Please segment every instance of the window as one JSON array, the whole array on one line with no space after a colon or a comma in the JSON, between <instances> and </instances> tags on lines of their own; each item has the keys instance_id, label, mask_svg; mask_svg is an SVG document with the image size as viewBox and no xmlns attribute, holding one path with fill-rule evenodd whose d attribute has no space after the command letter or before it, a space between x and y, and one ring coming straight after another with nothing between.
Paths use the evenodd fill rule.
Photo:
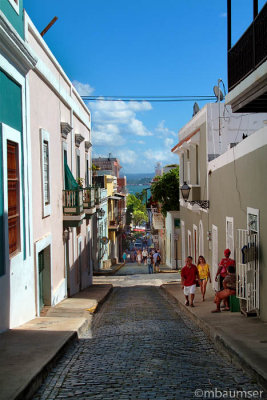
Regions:
<instances>
[{"instance_id":1,"label":"window","mask_svg":"<svg viewBox=\"0 0 267 400\"><path fill-rule=\"evenodd\" d=\"M86 159L86 166L85 177L85 181L86 187L89 187L89 161L87 157Z\"/></svg>"},{"instance_id":2,"label":"window","mask_svg":"<svg viewBox=\"0 0 267 400\"><path fill-rule=\"evenodd\" d=\"M191 182L191 170L190 161L187 161L187 183L190 184Z\"/></svg>"},{"instance_id":3,"label":"window","mask_svg":"<svg viewBox=\"0 0 267 400\"><path fill-rule=\"evenodd\" d=\"M78 150L76 150L76 178L80 178L81 177L80 172L80 151Z\"/></svg>"},{"instance_id":4,"label":"window","mask_svg":"<svg viewBox=\"0 0 267 400\"><path fill-rule=\"evenodd\" d=\"M188 230L188 256L192 256L192 241L191 232L192 231Z\"/></svg>"},{"instance_id":5,"label":"window","mask_svg":"<svg viewBox=\"0 0 267 400\"><path fill-rule=\"evenodd\" d=\"M199 175L199 148L197 144L196 146L196 185L199 185L199 180L200 182Z\"/></svg>"},{"instance_id":6,"label":"window","mask_svg":"<svg viewBox=\"0 0 267 400\"><path fill-rule=\"evenodd\" d=\"M196 226L194 224L193 226L193 259L194 263L197 263L198 259L198 231Z\"/></svg>"},{"instance_id":7,"label":"window","mask_svg":"<svg viewBox=\"0 0 267 400\"><path fill-rule=\"evenodd\" d=\"M180 163L181 167L180 172L180 184L183 185L184 181L184 154L181 154Z\"/></svg>"},{"instance_id":8,"label":"window","mask_svg":"<svg viewBox=\"0 0 267 400\"><path fill-rule=\"evenodd\" d=\"M8 194L8 226L9 248L9 254L11 255L20 249L20 200L19 188L20 184L19 179L18 151L18 144L7 140L7 172Z\"/></svg>"},{"instance_id":9,"label":"window","mask_svg":"<svg viewBox=\"0 0 267 400\"><path fill-rule=\"evenodd\" d=\"M51 192L50 187L50 161L49 138L49 133L42 129L41 130L41 147L42 169L42 174L43 206L43 217L49 216L51 213L51 201L50 196Z\"/></svg>"},{"instance_id":10,"label":"window","mask_svg":"<svg viewBox=\"0 0 267 400\"><path fill-rule=\"evenodd\" d=\"M229 248L231 251L233 257L234 255L234 235L233 218L231 217L226 217L226 248Z\"/></svg>"},{"instance_id":11,"label":"window","mask_svg":"<svg viewBox=\"0 0 267 400\"><path fill-rule=\"evenodd\" d=\"M49 149L47 140L46 142L45 140L43 143L43 158L44 166L43 164L44 172L44 200L46 205L50 203L49 188L49 153L48 149Z\"/></svg>"}]
</instances>

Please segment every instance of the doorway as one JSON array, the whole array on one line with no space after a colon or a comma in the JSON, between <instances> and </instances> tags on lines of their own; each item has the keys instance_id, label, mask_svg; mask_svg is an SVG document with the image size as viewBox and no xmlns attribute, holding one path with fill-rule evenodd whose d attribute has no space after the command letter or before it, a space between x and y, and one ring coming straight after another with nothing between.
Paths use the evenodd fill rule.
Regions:
<instances>
[{"instance_id":1,"label":"doorway","mask_svg":"<svg viewBox=\"0 0 267 400\"><path fill-rule=\"evenodd\" d=\"M50 245L38 252L37 260L38 260L37 266L38 278L38 315L45 306L51 306L51 277L50 254Z\"/></svg>"}]
</instances>

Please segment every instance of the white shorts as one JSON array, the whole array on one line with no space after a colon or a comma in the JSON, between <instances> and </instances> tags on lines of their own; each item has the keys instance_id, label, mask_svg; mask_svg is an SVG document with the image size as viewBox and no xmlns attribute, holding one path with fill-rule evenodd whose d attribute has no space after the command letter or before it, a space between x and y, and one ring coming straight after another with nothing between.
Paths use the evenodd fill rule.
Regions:
<instances>
[{"instance_id":1,"label":"white shorts","mask_svg":"<svg viewBox=\"0 0 267 400\"><path fill-rule=\"evenodd\" d=\"M194 294L196 289L196 284L189 286L184 286L184 295L187 296L190 294Z\"/></svg>"}]
</instances>

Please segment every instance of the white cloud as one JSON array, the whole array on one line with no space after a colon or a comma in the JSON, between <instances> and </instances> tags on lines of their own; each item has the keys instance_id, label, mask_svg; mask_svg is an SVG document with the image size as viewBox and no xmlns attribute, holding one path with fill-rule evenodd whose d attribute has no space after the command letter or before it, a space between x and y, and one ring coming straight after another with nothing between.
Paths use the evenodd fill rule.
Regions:
<instances>
[{"instance_id":1,"label":"white cloud","mask_svg":"<svg viewBox=\"0 0 267 400\"><path fill-rule=\"evenodd\" d=\"M123 101L109 102L99 100L95 102L90 102L89 107L92 113L92 130L93 144L102 145L108 144L113 145L120 145L124 144L127 136L152 136L151 131L144 126L143 122L136 117L136 112L147 111L153 109L150 103L145 101L140 103L133 101L127 103Z\"/></svg>"},{"instance_id":2,"label":"white cloud","mask_svg":"<svg viewBox=\"0 0 267 400\"><path fill-rule=\"evenodd\" d=\"M92 131L92 141L93 145L99 145L120 146L124 144L125 144L125 139L122 135L121 137L118 127L114 124L102 124L104 125L98 124Z\"/></svg>"},{"instance_id":3,"label":"white cloud","mask_svg":"<svg viewBox=\"0 0 267 400\"><path fill-rule=\"evenodd\" d=\"M128 165L132 166L133 165L136 163L137 159L137 155L135 151L127 149L124 149L120 151L117 151L117 156L119 159L121 164L123 165L123 164L127 166Z\"/></svg>"},{"instance_id":4,"label":"white cloud","mask_svg":"<svg viewBox=\"0 0 267 400\"><path fill-rule=\"evenodd\" d=\"M165 150L157 150L149 149L144 152L144 156L148 159L155 162L169 162L176 161L177 163L177 156L171 153L169 149L169 151Z\"/></svg>"},{"instance_id":5,"label":"white cloud","mask_svg":"<svg viewBox=\"0 0 267 400\"><path fill-rule=\"evenodd\" d=\"M172 138L166 138L164 141L165 147L170 148L172 148L174 144L174 139Z\"/></svg>"},{"instance_id":6,"label":"white cloud","mask_svg":"<svg viewBox=\"0 0 267 400\"><path fill-rule=\"evenodd\" d=\"M84 84L76 80L75 79L72 83L73 85L76 89L80 95L81 96L86 96L91 95L94 91L96 89L92 88L89 84Z\"/></svg>"},{"instance_id":7,"label":"white cloud","mask_svg":"<svg viewBox=\"0 0 267 400\"><path fill-rule=\"evenodd\" d=\"M176 137L177 135L176 133L165 126L165 120L162 120L158 125L155 130L156 130L157 133L161 134L160 136L165 135L165 136L169 135L167 136L172 136Z\"/></svg>"}]
</instances>

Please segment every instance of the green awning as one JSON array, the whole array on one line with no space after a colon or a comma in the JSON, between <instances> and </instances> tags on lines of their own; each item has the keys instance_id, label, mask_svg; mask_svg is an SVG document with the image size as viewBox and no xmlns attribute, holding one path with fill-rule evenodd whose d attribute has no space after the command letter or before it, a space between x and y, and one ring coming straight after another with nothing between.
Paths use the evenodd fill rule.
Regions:
<instances>
[{"instance_id":1,"label":"green awning","mask_svg":"<svg viewBox=\"0 0 267 400\"><path fill-rule=\"evenodd\" d=\"M71 171L66 161L64 161L65 179L65 189L67 190L71 190L80 189L80 187L73 176Z\"/></svg>"}]
</instances>

